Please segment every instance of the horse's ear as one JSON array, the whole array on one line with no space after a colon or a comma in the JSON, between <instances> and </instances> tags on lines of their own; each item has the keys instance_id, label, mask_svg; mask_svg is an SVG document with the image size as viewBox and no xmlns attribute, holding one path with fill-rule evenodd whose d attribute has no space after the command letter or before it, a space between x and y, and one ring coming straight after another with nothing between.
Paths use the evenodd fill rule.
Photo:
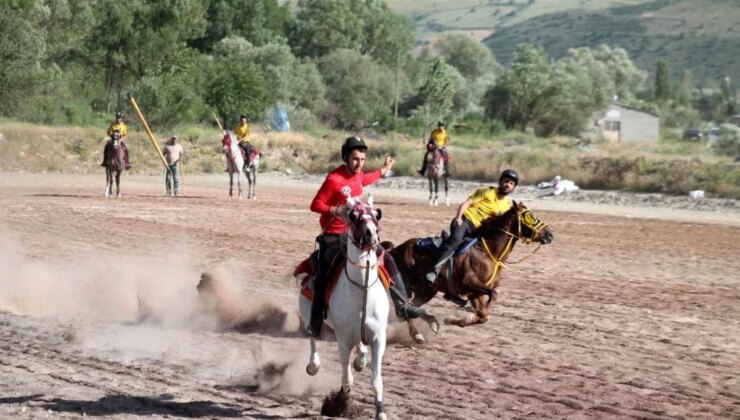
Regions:
<instances>
[{"instance_id":1,"label":"horse's ear","mask_svg":"<svg viewBox=\"0 0 740 420\"><path fill-rule=\"evenodd\" d=\"M350 210L348 213L348 217L351 223L355 223L357 219L357 214L356 216L355 212Z\"/></svg>"},{"instance_id":2,"label":"horse's ear","mask_svg":"<svg viewBox=\"0 0 740 420\"><path fill-rule=\"evenodd\" d=\"M380 220L382 216L382 212L381 209L374 209L373 212L376 219L377 220L379 221Z\"/></svg>"}]
</instances>

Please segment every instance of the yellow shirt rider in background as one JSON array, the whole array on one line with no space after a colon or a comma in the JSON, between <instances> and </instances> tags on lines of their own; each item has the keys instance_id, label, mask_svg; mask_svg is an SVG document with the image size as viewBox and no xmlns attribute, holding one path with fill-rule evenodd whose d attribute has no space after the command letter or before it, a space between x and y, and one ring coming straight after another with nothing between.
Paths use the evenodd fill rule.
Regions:
<instances>
[{"instance_id":1,"label":"yellow shirt rider in background","mask_svg":"<svg viewBox=\"0 0 740 420\"><path fill-rule=\"evenodd\" d=\"M123 120L125 115L120 111L116 113L116 117L115 121L111 124L107 130L107 134L110 139L114 132L120 133L120 138L121 144L124 148L125 168L129 170L132 166L129 159L129 152L127 146L125 142L128 133L127 128ZM105 168L105 159L109 149L107 142L104 150L103 157L103 161L100 166Z\"/></svg>"},{"instance_id":2,"label":"yellow shirt rider in background","mask_svg":"<svg viewBox=\"0 0 740 420\"><path fill-rule=\"evenodd\" d=\"M420 175L424 176L426 171L427 163L427 155L429 152L430 145L434 145L441 152L444 162L444 176L449 176L449 169L448 165L449 157L446 150L446 146L448 145L450 140L447 132L445 123L442 121L437 122L437 128L432 131L427 145L427 151L424 156L422 167L418 172Z\"/></svg>"},{"instance_id":3,"label":"yellow shirt rider in background","mask_svg":"<svg viewBox=\"0 0 740 420\"><path fill-rule=\"evenodd\" d=\"M233 130L239 142L239 147L245 151L245 167L248 167L250 164L253 147L249 141L249 139L251 132L248 119L246 115L241 115L240 118L239 125Z\"/></svg>"},{"instance_id":4,"label":"yellow shirt rider in background","mask_svg":"<svg viewBox=\"0 0 740 420\"><path fill-rule=\"evenodd\" d=\"M440 254L431 271L426 274L425 280L429 282L434 283L442 267L454 254L458 247L466 237L472 236L485 220L502 215L512 207L511 199L507 196L514 191L519 181L519 175L513 169L507 169L500 174L498 187L483 186L471 193L468 199L459 206L455 217L450 224L450 235L443 245L444 253ZM454 295L446 294L444 298L463 306L465 301Z\"/></svg>"}]
</instances>

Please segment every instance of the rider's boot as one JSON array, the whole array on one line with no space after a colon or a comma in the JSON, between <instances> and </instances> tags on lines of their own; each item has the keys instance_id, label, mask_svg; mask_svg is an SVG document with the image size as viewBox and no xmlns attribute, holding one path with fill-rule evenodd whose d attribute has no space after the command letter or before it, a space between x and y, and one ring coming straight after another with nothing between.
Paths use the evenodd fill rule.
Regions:
<instances>
[{"instance_id":1,"label":"rider's boot","mask_svg":"<svg viewBox=\"0 0 740 420\"><path fill-rule=\"evenodd\" d=\"M389 254L385 252L384 260L384 264L389 274L395 283L390 288L391 297L394 304L396 314L399 320L414 319L426 314L426 310L415 306L408 300L408 296L403 278L400 272Z\"/></svg>"},{"instance_id":2,"label":"rider's boot","mask_svg":"<svg viewBox=\"0 0 740 420\"><path fill-rule=\"evenodd\" d=\"M323 281L319 281L319 277L315 281L311 312L311 318L308 326L306 330L307 335L315 338L319 337L323 325L326 306L324 300L325 287L318 283L323 283Z\"/></svg>"},{"instance_id":3,"label":"rider's boot","mask_svg":"<svg viewBox=\"0 0 740 420\"><path fill-rule=\"evenodd\" d=\"M449 166L447 162L445 162L444 165L444 176L446 177L450 177L451 174L450 173Z\"/></svg>"},{"instance_id":4,"label":"rider's boot","mask_svg":"<svg viewBox=\"0 0 740 420\"><path fill-rule=\"evenodd\" d=\"M129 158L129 154L127 146L123 142L124 152L124 157L125 165L125 169L128 170L132 168L132 164L130 162Z\"/></svg>"}]
</instances>

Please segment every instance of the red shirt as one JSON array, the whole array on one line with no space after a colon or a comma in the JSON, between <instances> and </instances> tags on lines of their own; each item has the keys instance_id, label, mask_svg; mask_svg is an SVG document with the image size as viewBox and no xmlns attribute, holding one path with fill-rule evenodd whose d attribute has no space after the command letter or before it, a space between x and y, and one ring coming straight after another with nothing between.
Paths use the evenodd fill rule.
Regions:
<instances>
[{"instance_id":1,"label":"red shirt","mask_svg":"<svg viewBox=\"0 0 740 420\"><path fill-rule=\"evenodd\" d=\"M342 234L348 227L341 218L333 216L330 212L330 207L341 205L346 205L347 192L353 197L358 197L362 195L364 186L372 184L381 178L381 171L377 170L369 173L362 173L355 174L350 171L346 165L342 165L329 173L313 200L310 207L311 211L321 214L320 221L320 225L324 233L335 234Z\"/></svg>"}]
</instances>

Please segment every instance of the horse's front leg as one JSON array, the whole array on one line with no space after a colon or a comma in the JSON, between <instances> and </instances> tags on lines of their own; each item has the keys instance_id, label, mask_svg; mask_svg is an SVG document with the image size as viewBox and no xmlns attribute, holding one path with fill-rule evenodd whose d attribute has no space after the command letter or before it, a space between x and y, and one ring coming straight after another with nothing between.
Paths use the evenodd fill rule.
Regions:
<instances>
[{"instance_id":1,"label":"horse's front leg","mask_svg":"<svg viewBox=\"0 0 740 420\"><path fill-rule=\"evenodd\" d=\"M433 198L434 190L432 177L428 177L429 191L429 205L430 207L433 206Z\"/></svg>"},{"instance_id":2,"label":"horse's front leg","mask_svg":"<svg viewBox=\"0 0 740 420\"><path fill-rule=\"evenodd\" d=\"M309 362L306 367L306 372L312 376L316 375L319 370L320 366L320 359L317 350L316 342L315 338L311 337L310 340L310 357Z\"/></svg>"},{"instance_id":3,"label":"horse's front leg","mask_svg":"<svg viewBox=\"0 0 740 420\"><path fill-rule=\"evenodd\" d=\"M233 173L230 168L229 171L229 199L231 200L233 196Z\"/></svg>"},{"instance_id":4,"label":"horse's front leg","mask_svg":"<svg viewBox=\"0 0 740 420\"><path fill-rule=\"evenodd\" d=\"M112 176L109 170L106 167L106 180L105 193L105 197L110 197L112 194Z\"/></svg>"},{"instance_id":5,"label":"horse's front leg","mask_svg":"<svg viewBox=\"0 0 740 420\"><path fill-rule=\"evenodd\" d=\"M491 295L487 294L483 295L477 295L470 300L472 306L475 311L464 317L450 316L445 319L445 324L452 325L456 325L462 327L488 322L488 314L490 305L494 298L492 297L496 295L494 290Z\"/></svg>"},{"instance_id":6,"label":"horse's front leg","mask_svg":"<svg viewBox=\"0 0 740 420\"><path fill-rule=\"evenodd\" d=\"M340 363L342 367L342 376L341 391L345 393L349 392L353 384L353 376L350 367L350 357L351 351L353 346L349 342L344 342L338 338L338 344L340 360Z\"/></svg>"},{"instance_id":7,"label":"horse's front leg","mask_svg":"<svg viewBox=\"0 0 740 420\"><path fill-rule=\"evenodd\" d=\"M448 177L444 177L444 186L445 198L446 206L449 207L450 205L450 200L448 194Z\"/></svg>"},{"instance_id":8,"label":"horse's front leg","mask_svg":"<svg viewBox=\"0 0 740 420\"><path fill-rule=\"evenodd\" d=\"M238 189L238 198L240 201L243 197L243 190L241 180L241 174L239 171L235 171L237 179Z\"/></svg>"},{"instance_id":9,"label":"horse's front leg","mask_svg":"<svg viewBox=\"0 0 740 420\"><path fill-rule=\"evenodd\" d=\"M383 398L382 365L382 361L386 345L386 338L385 331L381 331L376 336L371 345L372 347L372 378L371 382L374 392L376 412L376 419L387 420L383 404Z\"/></svg>"},{"instance_id":10,"label":"horse's front leg","mask_svg":"<svg viewBox=\"0 0 740 420\"><path fill-rule=\"evenodd\" d=\"M121 197L120 188L120 183L121 171L119 170L117 171L116 172L115 180L116 186L116 197L119 198Z\"/></svg>"}]
</instances>

